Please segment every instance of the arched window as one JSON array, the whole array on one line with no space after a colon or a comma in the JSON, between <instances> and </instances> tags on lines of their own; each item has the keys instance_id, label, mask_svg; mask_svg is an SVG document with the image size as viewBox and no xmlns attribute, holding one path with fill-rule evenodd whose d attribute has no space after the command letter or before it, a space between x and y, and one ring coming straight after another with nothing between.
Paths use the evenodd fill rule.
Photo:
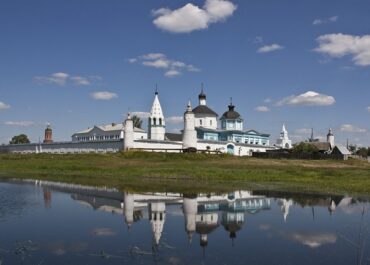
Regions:
<instances>
[{"instance_id":1,"label":"arched window","mask_svg":"<svg viewBox=\"0 0 370 265\"><path fill-rule=\"evenodd\" d=\"M156 118L153 118L153 125L156 125Z\"/></svg>"},{"instance_id":2,"label":"arched window","mask_svg":"<svg viewBox=\"0 0 370 265\"><path fill-rule=\"evenodd\" d=\"M162 125L162 120L163 119L159 118L159 125Z\"/></svg>"}]
</instances>

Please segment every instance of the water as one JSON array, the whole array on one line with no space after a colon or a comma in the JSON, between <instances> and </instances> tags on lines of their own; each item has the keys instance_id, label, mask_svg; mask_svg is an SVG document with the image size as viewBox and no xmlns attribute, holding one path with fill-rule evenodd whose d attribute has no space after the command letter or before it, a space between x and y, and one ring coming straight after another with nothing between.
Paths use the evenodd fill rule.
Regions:
<instances>
[{"instance_id":1,"label":"water","mask_svg":"<svg viewBox=\"0 0 370 265\"><path fill-rule=\"evenodd\" d=\"M0 264L164 264L299 264L369 264L370 250L367 242L369 238L369 203L364 199L345 196L331 196L305 195L296 193L237 191L226 194L121 193L114 190L106 190L86 189L81 187L11 183L0 183Z\"/></svg>"}]
</instances>

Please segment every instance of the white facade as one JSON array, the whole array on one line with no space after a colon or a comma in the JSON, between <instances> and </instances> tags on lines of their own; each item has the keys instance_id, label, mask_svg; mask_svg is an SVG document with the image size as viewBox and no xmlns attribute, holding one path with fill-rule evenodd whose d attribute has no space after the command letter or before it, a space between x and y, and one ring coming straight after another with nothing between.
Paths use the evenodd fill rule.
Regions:
<instances>
[{"instance_id":1,"label":"white facade","mask_svg":"<svg viewBox=\"0 0 370 265\"><path fill-rule=\"evenodd\" d=\"M278 138L276 142L276 146L277 146L284 149L288 149L292 148L292 142L289 138L288 133L286 129L284 124L283 124L279 139Z\"/></svg>"},{"instance_id":2,"label":"white facade","mask_svg":"<svg viewBox=\"0 0 370 265\"><path fill-rule=\"evenodd\" d=\"M334 135L331 128L330 128L328 133L327 136L327 141L330 145L330 147L332 150L335 146L335 140Z\"/></svg>"},{"instance_id":3,"label":"white facade","mask_svg":"<svg viewBox=\"0 0 370 265\"><path fill-rule=\"evenodd\" d=\"M195 148L196 150L197 146L197 134L195 128L195 117L193 112L192 111L191 105L190 101L189 101L186 112L184 114L184 122L183 139L183 143L182 145L183 149Z\"/></svg>"},{"instance_id":4,"label":"white facade","mask_svg":"<svg viewBox=\"0 0 370 265\"><path fill-rule=\"evenodd\" d=\"M76 133L72 135L72 142L78 142L101 141L118 140L124 138L124 123L113 123L111 124L103 125L99 126L95 126L86 130ZM134 140L141 139L147 139L147 133L142 129L134 127Z\"/></svg>"},{"instance_id":5,"label":"white facade","mask_svg":"<svg viewBox=\"0 0 370 265\"><path fill-rule=\"evenodd\" d=\"M129 113L124 125L124 150L127 151L133 148L134 148L134 130L133 121L131 118L131 117L130 113Z\"/></svg>"},{"instance_id":6,"label":"white facade","mask_svg":"<svg viewBox=\"0 0 370 265\"><path fill-rule=\"evenodd\" d=\"M164 140L165 138L165 120L159 100L158 96L158 92L156 92L155 95L151 110L150 115L148 122L148 127L149 139L156 140Z\"/></svg>"},{"instance_id":7,"label":"white facade","mask_svg":"<svg viewBox=\"0 0 370 265\"><path fill-rule=\"evenodd\" d=\"M213 117L206 114L196 114L195 117L195 126L197 127L201 127L211 129L217 129L217 117Z\"/></svg>"}]
</instances>

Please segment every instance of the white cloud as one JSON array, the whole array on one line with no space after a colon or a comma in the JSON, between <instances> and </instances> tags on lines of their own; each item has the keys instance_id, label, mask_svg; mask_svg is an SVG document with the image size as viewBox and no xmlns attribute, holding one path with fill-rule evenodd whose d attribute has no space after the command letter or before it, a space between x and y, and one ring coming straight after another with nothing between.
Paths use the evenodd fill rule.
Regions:
<instances>
[{"instance_id":1,"label":"white cloud","mask_svg":"<svg viewBox=\"0 0 370 265\"><path fill-rule=\"evenodd\" d=\"M11 106L5 103L0 101L0 110L9 109L10 107Z\"/></svg>"},{"instance_id":2,"label":"white cloud","mask_svg":"<svg viewBox=\"0 0 370 265\"><path fill-rule=\"evenodd\" d=\"M153 60L157 59L164 58L167 56L161 53L148 53L150 54L146 54L139 57L142 59L147 60Z\"/></svg>"},{"instance_id":3,"label":"white cloud","mask_svg":"<svg viewBox=\"0 0 370 265\"><path fill-rule=\"evenodd\" d=\"M353 35L348 35L339 33L337 34L331 34L323 35L317 38L317 41L319 45L314 51L323 54L327 55L334 58L339 58L343 57L347 55L352 56L352 61L357 65L366 66L370 65L370 35L357 36Z\"/></svg>"},{"instance_id":4,"label":"white cloud","mask_svg":"<svg viewBox=\"0 0 370 265\"><path fill-rule=\"evenodd\" d=\"M118 95L116 93L105 91L98 91L100 92L95 92L91 93L91 97L95 99L96 100L110 100L116 98L118 98Z\"/></svg>"},{"instance_id":5,"label":"white cloud","mask_svg":"<svg viewBox=\"0 0 370 265\"><path fill-rule=\"evenodd\" d=\"M89 78L78 76L73 76L75 77L71 77L71 80L77 85L87 86L91 84L91 82L87 79Z\"/></svg>"},{"instance_id":6,"label":"white cloud","mask_svg":"<svg viewBox=\"0 0 370 265\"><path fill-rule=\"evenodd\" d=\"M172 70L167 71L165 74L166 77L173 77L177 76L181 74L182 73L177 70L172 69Z\"/></svg>"},{"instance_id":7,"label":"white cloud","mask_svg":"<svg viewBox=\"0 0 370 265\"><path fill-rule=\"evenodd\" d=\"M162 8L152 11L152 15L156 17L153 22L155 26L160 29L174 33L186 33L198 30L208 29L209 24L224 21L233 14L237 7L235 4L227 0L206 0L204 5L202 8L189 3L180 8L173 10L166 8Z\"/></svg>"},{"instance_id":8,"label":"white cloud","mask_svg":"<svg viewBox=\"0 0 370 265\"><path fill-rule=\"evenodd\" d=\"M370 112L370 105L368 108L367 106L367 111ZM1 102L0 105L1 106ZM1 110L1 107L0 108Z\"/></svg>"},{"instance_id":9,"label":"white cloud","mask_svg":"<svg viewBox=\"0 0 370 265\"><path fill-rule=\"evenodd\" d=\"M166 122L170 124L181 124L183 121L183 117L181 116L174 116L166 118Z\"/></svg>"},{"instance_id":10,"label":"white cloud","mask_svg":"<svg viewBox=\"0 0 370 265\"><path fill-rule=\"evenodd\" d=\"M350 124L344 124L340 127L340 131L344 132L353 133L363 133L367 132L367 130L363 128L360 128Z\"/></svg>"},{"instance_id":11,"label":"white cloud","mask_svg":"<svg viewBox=\"0 0 370 265\"><path fill-rule=\"evenodd\" d=\"M174 77L180 75L185 71L190 72L197 72L201 71L200 69L191 64L188 64L181 61L170 59L163 53L149 53L136 57L138 58L132 58L128 60L131 63L138 63L148 67L151 67L165 70L164 75L167 77Z\"/></svg>"},{"instance_id":12,"label":"white cloud","mask_svg":"<svg viewBox=\"0 0 370 265\"><path fill-rule=\"evenodd\" d=\"M164 58L160 58L162 59L158 59L153 61L145 61L144 60L143 65L148 66L150 66L156 68L163 68L165 69L169 67L170 66L170 62L166 59Z\"/></svg>"},{"instance_id":13,"label":"white cloud","mask_svg":"<svg viewBox=\"0 0 370 265\"><path fill-rule=\"evenodd\" d=\"M64 86L68 82L70 82L75 85L82 86L86 86L91 85L92 81L97 81L103 79L101 77L96 75L94 76L85 77L81 76L71 76L70 74L62 72L57 72L51 74L47 76L38 76L34 77L34 81L35 80L42 84L44 83L49 84L55 84L60 86Z\"/></svg>"},{"instance_id":14,"label":"white cloud","mask_svg":"<svg viewBox=\"0 0 370 265\"><path fill-rule=\"evenodd\" d=\"M255 111L260 112L269 112L270 110L271 109L266 106L259 106L255 108Z\"/></svg>"},{"instance_id":15,"label":"white cloud","mask_svg":"<svg viewBox=\"0 0 370 265\"><path fill-rule=\"evenodd\" d=\"M327 106L332 105L336 102L335 101L334 97L327 95L321 94L313 91L309 91L307 92L299 95L295 95L289 96L281 100L276 104L279 106L285 105L300 106Z\"/></svg>"},{"instance_id":16,"label":"white cloud","mask_svg":"<svg viewBox=\"0 0 370 265\"><path fill-rule=\"evenodd\" d=\"M129 64L130 63L134 63L137 62L137 58L132 58L128 59Z\"/></svg>"},{"instance_id":17,"label":"white cloud","mask_svg":"<svg viewBox=\"0 0 370 265\"><path fill-rule=\"evenodd\" d=\"M264 102L267 103L271 103L272 101L272 99L271 98L268 98L264 99Z\"/></svg>"},{"instance_id":18,"label":"white cloud","mask_svg":"<svg viewBox=\"0 0 370 265\"><path fill-rule=\"evenodd\" d=\"M338 20L338 16L333 16L328 18L322 19L316 19L313 21L313 25L318 25L330 23L336 22Z\"/></svg>"},{"instance_id":19,"label":"white cloud","mask_svg":"<svg viewBox=\"0 0 370 265\"><path fill-rule=\"evenodd\" d=\"M257 52L260 53L267 53L279 50L284 49L284 47L278 44L274 43L275 44L267 45L263 46L258 49Z\"/></svg>"},{"instance_id":20,"label":"white cloud","mask_svg":"<svg viewBox=\"0 0 370 265\"><path fill-rule=\"evenodd\" d=\"M48 76L36 76L34 79L41 82L42 83L50 83L55 84L61 86L65 85L66 82L69 77L69 74L61 72L56 72L58 73L53 73Z\"/></svg>"},{"instance_id":21,"label":"white cloud","mask_svg":"<svg viewBox=\"0 0 370 265\"><path fill-rule=\"evenodd\" d=\"M261 36L256 36L253 42L257 44L260 43L264 42L263 41L263 37Z\"/></svg>"},{"instance_id":22,"label":"white cloud","mask_svg":"<svg viewBox=\"0 0 370 265\"><path fill-rule=\"evenodd\" d=\"M7 121L3 124L10 126L16 126L27 127L36 125L35 122L31 121Z\"/></svg>"}]
</instances>

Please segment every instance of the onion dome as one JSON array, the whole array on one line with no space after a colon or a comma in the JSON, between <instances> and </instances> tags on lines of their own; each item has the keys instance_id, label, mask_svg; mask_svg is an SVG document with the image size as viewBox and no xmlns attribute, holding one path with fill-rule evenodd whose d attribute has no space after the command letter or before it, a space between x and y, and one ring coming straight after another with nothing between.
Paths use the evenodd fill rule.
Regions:
<instances>
[{"instance_id":1,"label":"onion dome","mask_svg":"<svg viewBox=\"0 0 370 265\"><path fill-rule=\"evenodd\" d=\"M203 84L202 85L201 92L198 96L199 100L204 99L205 101L206 97L206 94L204 93Z\"/></svg>"},{"instance_id":2,"label":"onion dome","mask_svg":"<svg viewBox=\"0 0 370 265\"><path fill-rule=\"evenodd\" d=\"M241 119L241 115L233 109L235 109L235 107L232 103L232 100L228 106L228 108L229 110L224 113L221 118L222 119Z\"/></svg>"}]
</instances>

